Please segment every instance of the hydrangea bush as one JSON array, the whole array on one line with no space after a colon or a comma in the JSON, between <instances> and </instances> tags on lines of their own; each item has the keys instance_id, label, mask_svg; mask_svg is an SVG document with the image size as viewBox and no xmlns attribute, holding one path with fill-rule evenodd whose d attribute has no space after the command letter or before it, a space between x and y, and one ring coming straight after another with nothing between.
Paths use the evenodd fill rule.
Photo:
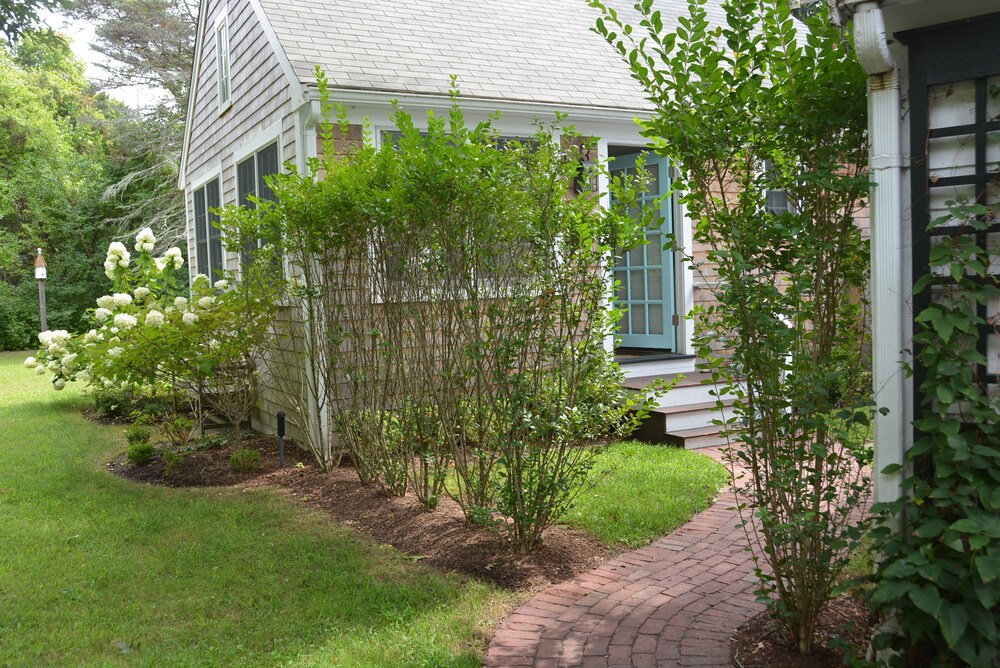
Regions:
<instances>
[{"instance_id":1,"label":"hydrangea bush","mask_svg":"<svg viewBox=\"0 0 1000 668\"><path fill-rule=\"evenodd\" d=\"M152 389L166 385L193 398L199 408L203 403L237 424L248 417L256 395L246 389L256 387L257 359L263 353L268 320L280 288L267 288L268 281L253 280L255 272L249 267L239 284L222 278L213 283L207 275L198 274L188 283L181 249L172 246L160 257L153 257L156 239L148 227L136 234L134 256L121 242L110 243L104 265L112 290L96 300L96 307L87 312L93 326L86 333L75 335L63 330L41 332L39 351L24 362L38 374L51 373L53 388L61 391L70 381L83 380L95 387ZM243 395L239 409L228 406L227 391ZM219 387L219 377L224 378L225 386Z\"/></svg>"}]
</instances>

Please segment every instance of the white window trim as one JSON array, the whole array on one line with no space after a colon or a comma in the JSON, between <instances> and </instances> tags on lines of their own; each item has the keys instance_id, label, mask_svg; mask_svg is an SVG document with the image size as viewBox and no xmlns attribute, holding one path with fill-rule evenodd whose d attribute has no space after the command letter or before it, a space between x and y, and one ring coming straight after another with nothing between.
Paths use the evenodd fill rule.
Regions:
<instances>
[{"instance_id":1,"label":"white window trim","mask_svg":"<svg viewBox=\"0 0 1000 668\"><path fill-rule=\"evenodd\" d=\"M191 200L191 207L190 212L192 223L188 246L195 249L194 253L189 252L188 259L190 269L189 274L189 280L198 274L197 267L197 221L194 202L195 192L202 188L212 181L218 179L220 194L220 206L225 206L223 183L223 170L221 164L208 170L192 182L189 192ZM227 251L223 247L222 265L224 270L227 265ZM209 251L208 265L211 272L211 251L209 246ZM206 215L207 213L207 201L206 203Z\"/></svg>"},{"instance_id":2,"label":"white window trim","mask_svg":"<svg viewBox=\"0 0 1000 668\"><path fill-rule=\"evenodd\" d=\"M214 24L213 39L215 44L216 58L217 98L219 102L219 116L223 115L232 105L233 92L232 87L232 66L231 47L228 20L228 5L223 5L221 11ZM224 36L225 44L226 84L225 88L227 95L223 100L223 79L222 74L223 54L220 50L220 33Z\"/></svg>"},{"instance_id":3,"label":"white window trim","mask_svg":"<svg viewBox=\"0 0 1000 668\"><path fill-rule=\"evenodd\" d=\"M271 143L277 141L278 145L278 151L279 165L281 173L285 173L284 164L284 149L282 139L282 120L278 120L243 144L233 152L232 158L234 167L245 160L249 156L254 154Z\"/></svg>"},{"instance_id":4,"label":"white window trim","mask_svg":"<svg viewBox=\"0 0 1000 668\"><path fill-rule=\"evenodd\" d=\"M282 174L286 173L283 136L283 120L279 119L246 142L233 152L232 159L233 178L238 199L239 187L238 166L247 159L253 157L262 149L273 143L277 144L278 164L278 173ZM282 273L286 277L291 276L291 265L287 255L282 257ZM242 264L238 262L237 276L242 271Z\"/></svg>"}]
</instances>

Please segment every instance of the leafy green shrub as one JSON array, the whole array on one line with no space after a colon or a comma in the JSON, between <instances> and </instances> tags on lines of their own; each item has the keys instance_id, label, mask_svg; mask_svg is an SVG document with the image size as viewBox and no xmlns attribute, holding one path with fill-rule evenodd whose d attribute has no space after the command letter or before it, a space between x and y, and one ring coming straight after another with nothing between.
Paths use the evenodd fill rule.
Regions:
<instances>
[{"instance_id":1,"label":"leafy green shrub","mask_svg":"<svg viewBox=\"0 0 1000 668\"><path fill-rule=\"evenodd\" d=\"M133 424L126 429L125 436L129 445L136 445L149 442L152 436L152 430L144 425L137 424Z\"/></svg>"},{"instance_id":2,"label":"leafy green shrub","mask_svg":"<svg viewBox=\"0 0 1000 668\"><path fill-rule=\"evenodd\" d=\"M260 452L244 448L238 448L231 453L230 462L234 469L241 473L245 473L257 470L262 467L262 457Z\"/></svg>"},{"instance_id":3,"label":"leafy green shrub","mask_svg":"<svg viewBox=\"0 0 1000 668\"><path fill-rule=\"evenodd\" d=\"M110 420L119 420L130 416L140 408L135 393L130 389L124 389L116 387L105 387L97 386L92 389L91 393L98 416Z\"/></svg>"},{"instance_id":4,"label":"leafy green shrub","mask_svg":"<svg viewBox=\"0 0 1000 668\"><path fill-rule=\"evenodd\" d=\"M188 446L194 436L195 421L187 416L175 414L160 422L157 426L159 431L161 443L175 450L180 450Z\"/></svg>"},{"instance_id":5,"label":"leafy green shrub","mask_svg":"<svg viewBox=\"0 0 1000 668\"><path fill-rule=\"evenodd\" d=\"M126 451L126 458L128 462L136 466L142 466L148 464L155 456L157 452L155 446L148 442L148 437L147 440L130 443Z\"/></svg>"},{"instance_id":6,"label":"leafy green shrub","mask_svg":"<svg viewBox=\"0 0 1000 668\"><path fill-rule=\"evenodd\" d=\"M182 454L179 452L168 450L163 452L164 470L163 476L168 476L174 472L181 464L184 458Z\"/></svg>"}]
</instances>

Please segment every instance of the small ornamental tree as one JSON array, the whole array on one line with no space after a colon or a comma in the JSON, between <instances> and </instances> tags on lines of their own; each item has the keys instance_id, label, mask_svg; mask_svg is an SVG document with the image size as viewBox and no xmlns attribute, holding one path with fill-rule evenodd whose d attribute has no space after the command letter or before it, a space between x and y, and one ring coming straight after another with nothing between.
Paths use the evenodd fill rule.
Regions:
<instances>
[{"instance_id":1,"label":"small ornamental tree","mask_svg":"<svg viewBox=\"0 0 1000 668\"><path fill-rule=\"evenodd\" d=\"M738 488L743 508L756 518L743 523L758 556L759 592L788 641L804 653L811 651L817 617L865 527L860 519L869 491L869 449L864 442L871 411L865 314L869 251L853 221L866 196L865 79L845 36L830 26L822 12L797 25L784 0L725 0L726 26L711 26L702 0L692 0L676 31L667 31L651 0L637 2L638 25L633 26L600 0L590 0L603 14L596 28L625 58L657 110L642 130L656 150L671 159L681 172L674 187L696 223L695 240L705 250L692 262L716 268L718 277L712 293L717 303L696 311L696 344L723 397L735 399L729 428L737 463L750 474ZM790 204L787 210L768 209L767 191L786 193ZM713 354L718 341L731 351L726 358Z\"/></svg>"}]
</instances>

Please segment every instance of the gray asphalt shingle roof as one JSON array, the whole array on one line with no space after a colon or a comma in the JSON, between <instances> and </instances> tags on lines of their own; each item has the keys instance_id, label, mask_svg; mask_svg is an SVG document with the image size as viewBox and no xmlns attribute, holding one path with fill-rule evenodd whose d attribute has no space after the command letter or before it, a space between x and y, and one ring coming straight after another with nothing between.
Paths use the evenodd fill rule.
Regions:
<instances>
[{"instance_id":1,"label":"gray asphalt shingle roof","mask_svg":"<svg viewBox=\"0 0 1000 668\"><path fill-rule=\"evenodd\" d=\"M620 56L598 35L590 30L598 14L582 0L260 0L299 80L306 84L314 83L314 66L322 66L334 87L395 93L447 94L450 74L458 75L463 97L633 110L650 109L640 86L633 80ZM670 0L662 4L676 10L665 14L686 13L686 0ZM616 1L616 5L627 7L632 1Z\"/></svg>"}]
</instances>

